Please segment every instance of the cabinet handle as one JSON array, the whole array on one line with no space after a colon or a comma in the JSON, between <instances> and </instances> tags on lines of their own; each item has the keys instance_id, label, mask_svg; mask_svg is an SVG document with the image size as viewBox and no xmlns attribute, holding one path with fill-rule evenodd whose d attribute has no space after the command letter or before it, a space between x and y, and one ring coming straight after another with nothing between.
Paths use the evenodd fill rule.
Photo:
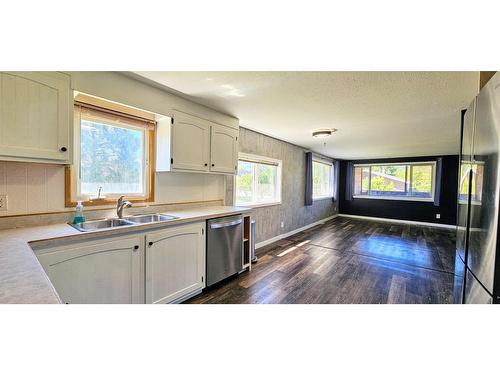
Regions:
<instances>
[{"instance_id":1,"label":"cabinet handle","mask_svg":"<svg viewBox=\"0 0 500 375\"><path fill-rule=\"evenodd\" d=\"M153 244L152 240L151 242L148 243L149 246L152 246Z\"/></svg>"},{"instance_id":2,"label":"cabinet handle","mask_svg":"<svg viewBox=\"0 0 500 375\"><path fill-rule=\"evenodd\" d=\"M208 166L208 163L205 163L204 166Z\"/></svg>"},{"instance_id":3,"label":"cabinet handle","mask_svg":"<svg viewBox=\"0 0 500 375\"><path fill-rule=\"evenodd\" d=\"M216 164L211 164L212 167L216 166L214 165Z\"/></svg>"},{"instance_id":4,"label":"cabinet handle","mask_svg":"<svg viewBox=\"0 0 500 375\"><path fill-rule=\"evenodd\" d=\"M61 146L60 151L65 152L67 151L67 147L62 147Z\"/></svg>"},{"instance_id":5,"label":"cabinet handle","mask_svg":"<svg viewBox=\"0 0 500 375\"><path fill-rule=\"evenodd\" d=\"M138 250L139 248L138 244L137 246L136 244L134 247L134 250Z\"/></svg>"}]
</instances>

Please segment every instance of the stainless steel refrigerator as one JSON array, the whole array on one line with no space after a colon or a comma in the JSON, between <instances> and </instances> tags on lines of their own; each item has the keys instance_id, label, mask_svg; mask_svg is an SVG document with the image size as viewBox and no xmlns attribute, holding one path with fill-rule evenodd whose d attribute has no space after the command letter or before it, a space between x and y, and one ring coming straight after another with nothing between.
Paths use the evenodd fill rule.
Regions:
<instances>
[{"instance_id":1,"label":"stainless steel refrigerator","mask_svg":"<svg viewBox=\"0 0 500 375\"><path fill-rule=\"evenodd\" d=\"M457 226L456 277L455 303L500 303L500 247L498 222L499 218L500 170L500 73L496 73L482 89L466 111L463 117L462 132L461 158L459 178L459 188Z\"/></svg>"}]
</instances>

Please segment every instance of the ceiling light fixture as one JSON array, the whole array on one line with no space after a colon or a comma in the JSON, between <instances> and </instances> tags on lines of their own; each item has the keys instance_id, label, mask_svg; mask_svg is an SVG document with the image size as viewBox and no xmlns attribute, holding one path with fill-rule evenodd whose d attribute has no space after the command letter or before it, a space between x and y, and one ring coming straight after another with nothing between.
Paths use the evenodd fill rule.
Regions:
<instances>
[{"instance_id":1,"label":"ceiling light fixture","mask_svg":"<svg viewBox=\"0 0 500 375\"><path fill-rule=\"evenodd\" d=\"M312 136L318 138L324 138L332 135L333 132L337 131L337 129L320 129L312 132Z\"/></svg>"}]
</instances>

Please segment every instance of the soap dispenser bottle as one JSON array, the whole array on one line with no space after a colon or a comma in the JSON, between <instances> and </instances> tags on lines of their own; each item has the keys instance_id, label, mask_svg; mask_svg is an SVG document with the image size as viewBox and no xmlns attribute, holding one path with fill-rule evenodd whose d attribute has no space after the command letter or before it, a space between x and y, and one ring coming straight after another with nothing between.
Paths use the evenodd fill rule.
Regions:
<instances>
[{"instance_id":1,"label":"soap dispenser bottle","mask_svg":"<svg viewBox=\"0 0 500 375\"><path fill-rule=\"evenodd\" d=\"M73 224L77 224L82 223L85 221L85 218L83 214L83 208L84 208L81 200L80 199L77 203L75 215L73 219Z\"/></svg>"}]
</instances>

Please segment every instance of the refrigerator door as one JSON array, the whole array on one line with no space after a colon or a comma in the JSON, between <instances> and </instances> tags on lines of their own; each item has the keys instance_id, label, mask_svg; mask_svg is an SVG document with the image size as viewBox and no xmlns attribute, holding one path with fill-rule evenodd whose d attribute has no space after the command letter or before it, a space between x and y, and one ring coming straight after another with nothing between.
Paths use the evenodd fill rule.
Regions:
<instances>
[{"instance_id":1,"label":"refrigerator door","mask_svg":"<svg viewBox=\"0 0 500 375\"><path fill-rule=\"evenodd\" d=\"M496 257L497 251L497 241L499 197L499 156L500 118L500 74L497 73L481 91L477 98L473 145L473 158L471 164L472 176L470 189L471 193L470 225L466 264L468 268L487 290L491 294L493 294Z\"/></svg>"},{"instance_id":2,"label":"refrigerator door","mask_svg":"<svg viewBox=\"0 0 500 375\"><path fill-rule=\"evenodd\" d=\"M474 277L469 270L468 272L467 270L466 277L465 298L464 302L468 304L489 304L493 303L492 297Z\"/></svg>"},{"instance_id":3,"label":"refrigerator door","mask_svg":"<svg viewBox=\"0 0 500 375\"><path fill-rule=\"evenodd\" d=\"M467 231L469 219L470 201L470 182L472 171L471 172L472 151L474 128L475 110L476 100L474 100L466 111L463 117L462 136L462 141L460 159L460 166L458 186L457 225L456 243L457 261L460 259L464 264L466 259L465 250L466 252Z\"/></svg>"},{"instance_id":4,"label":"refrigerator door","mask_svg":"<svg viewBox=\"0 0 500 375\"><path fill-rule=\"evenodd\" d=\"M457 251L455 259L455 267L454 271L455 275L454 279L453 296L453 304L460 304L464 303L463 297L465 284L465 265L463 261L459 256Z\"/></svg>"}]
</instances>

